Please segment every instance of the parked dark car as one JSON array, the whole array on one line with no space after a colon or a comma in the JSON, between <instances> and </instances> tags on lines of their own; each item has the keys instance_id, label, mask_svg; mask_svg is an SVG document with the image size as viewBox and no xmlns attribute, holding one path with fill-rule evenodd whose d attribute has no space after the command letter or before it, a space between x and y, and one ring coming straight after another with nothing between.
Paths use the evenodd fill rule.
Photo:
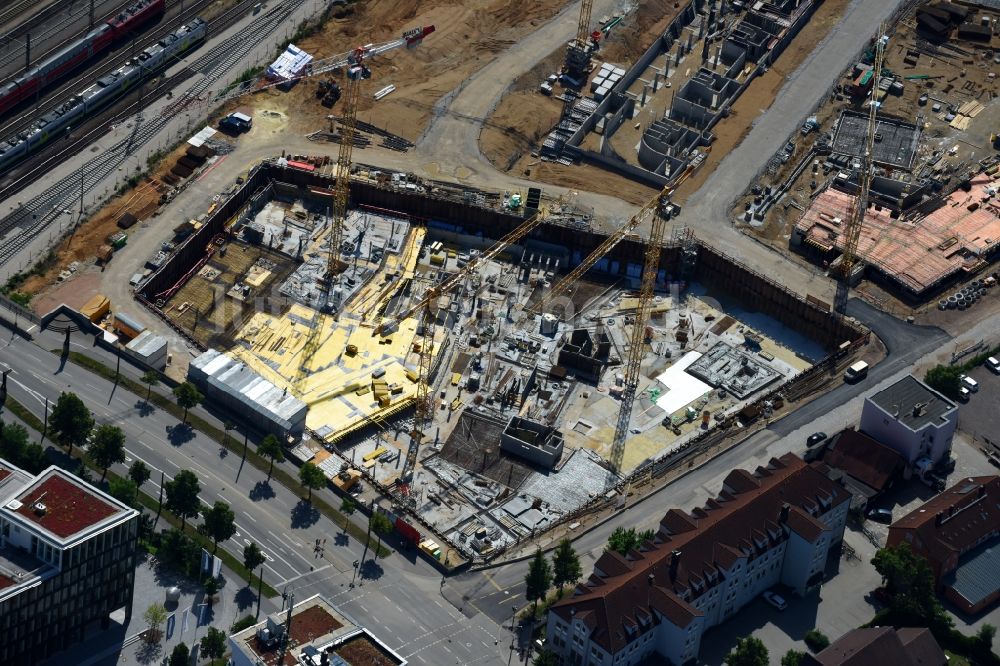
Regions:
<instances>
[{"instance_id":1,"label":"parked dark car","mask_svg":"<svg viewBox=\"0 0 1000 666\"><path fill-rule=\"evenodd\" d=\"M815 445L826 440L828 435L824 432L816 432L809 436L806 441L807 446L810 447Z\"/></svg>"},{"instance_id":2,"label":"parked dark car","mask_svg":"<svg viewBox=\"0 0 1000 666\"><path fill-rule=\"evenodd\" d=\"M890 509L882 508L874 508L868 510L866 515L870 519L877 522L888 524L892 523L892 513Z\"/></svg>"}]
</instances>

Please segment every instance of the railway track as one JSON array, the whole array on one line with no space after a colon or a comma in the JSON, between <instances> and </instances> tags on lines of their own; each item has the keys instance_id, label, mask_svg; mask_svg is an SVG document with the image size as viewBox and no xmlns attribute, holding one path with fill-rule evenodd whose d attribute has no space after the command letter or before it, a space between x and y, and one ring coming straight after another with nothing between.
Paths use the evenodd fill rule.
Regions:
<instances>
[{"instance_id":1,"label":"railway track","mask_svg":"<svg viewBox=\"0 0 1000 666\"><path fill-rule=\"evenodd\" d=\"M45 25L49 20L59 15L65 8L67 2L63 1L49 5L3 35L0 39L6 48L12 41L18 41L27 33L31 33L34 44L43 44L47 38L60 32L64 27L89 13L89 2L82 3L78 12L62 18L57 25ZM44 52L36 53L32 64L59 50L66 43L86 32L89 28L78 30ZM12 63L23 63L24 55L23 49L18 51L9 51L0 55L0 70ZM95 25L112 17L128 5L128 0L122 0L115 4L115 10L101 14L95 14ZM0 83L4 83L13 78L23 70L22 66L18 66L17 71L0 76ZM22 6L22 10L35 3L31 0L26 0ZM4 20L0 16L0 25L4 25ZM33 31L42 26L40 33Z\"/></svg>"},{"instance_id":2,"label":"railway track","mask_svg":"<svg viewBox=\"0 0 1000 666\"><path fill-rule=\"evenodd\" d=\"M14 2L4 9L0 9L0 26L6 25L6 23L20 15L26 9L35 3L35 0L19 0Z\"/></svg>"},{"instance_id":3,"label":"railway track","mask_svg":"<svg viewBox=\"0 0 1000 666\"><path fill-rule=\"evenodd\" d=\"M87 192L112 174L133 155L136 149L154 136L173 119L157 115L145 121L140 115L132 115L132 132L102 153L86 161L77 172L54 183L43 193L23 203L19 208L0 220L0 238L5 238L0 249L0 265L4 265L26 247L70 206L82 190ZM241 60L281 25L305 0L291 0L260 15L258 19L225 42L204 52L186 68L157 86L149 95L157 98L195 73L201 73L204 77L191 85L181 94L185 97L199 97L211 89L233 65ZM21 176L17 183L33 182L55 165L64 161L78 149L88 144L104 130L105 121L58 154L49 157L30 172ZM137 111L138 103L133 103L121 113L124 118ZM228 25L237 19L237 15L228 16ZM222 15L216 21L226 20L227 15ZM226 26L214 26L216 32Z\"/></svg>"},{"instance_id":4,"label":"railway track","mask_svg":"<svg viewBox=\"0 0 1000 666\"><path fill-rule=\"evenodd\" d=\"M145 33L143 39L127 49L121 47L116 51L109 53L72 79L45 93L43 102L0 124L0 140L18 133L28 128L36 118L47 113L62 103L65 99L102 76L119 68L135 54L152 45L179 25L195 17L203 10L213 4L213 0L199 0L184 8L184 13L166 17ZM246 7L250 0L245 0L232 8Z\"/></svg>"}]
</instances>

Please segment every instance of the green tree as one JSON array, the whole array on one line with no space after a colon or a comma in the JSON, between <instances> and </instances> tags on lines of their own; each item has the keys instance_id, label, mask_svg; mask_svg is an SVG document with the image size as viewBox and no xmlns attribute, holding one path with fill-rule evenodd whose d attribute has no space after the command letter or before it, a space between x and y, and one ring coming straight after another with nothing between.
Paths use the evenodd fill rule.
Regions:
<instances>
[{"instance_id":1,"label":"green tree","mask_svg":"<svg viewBox=\"0 0 1000 666\"><path fill-rule=\"evenodd\" d=\"M548 650L543 649L537 654L532 662L532 666L559 666L559 660L556 654Z\"/></svg>"},{"instance_id":2,"label":"green tree","mask_svg":"<svg viewBox=\"0 0 1000 666\"><path fill-rule=\"evenodd\" d=\"M582 568L578 557L569 539L563 539L553 553L552 560L553 580L558 589L559 596L561 597L564 585L577 583L582 574Z\"/></svg>"},{"instance_id":3,"label":"green tree","mask_svg":"<svg viewBox=\"0 0 1000 666\"><path fill-rule=\"evenodd\" d=\"M203 589L208 600L209 607L213 604L215 595L217 594L221 586L219 579L213 576L207 576L203 582Z\"/></svg>"},{"instance_id":4,"label":"green tree","mask_svg":"<svg viewBox=\"0 0 1000 666\"><path fill-rule=\"evenodd\" d=\"M161 537L161 545L158 552L163 560L171 565L182 574L190 576L196 575L200 566L202 549L188 536L176 528L171 528L163 533Z\"/></svg>"},{"instance_id":5,"label":"green tree","mask_svg":"<svg viewBox=\"0 0 1000 666\"><path fill-rule=\"evenodd\" d=\"M138 501L136 484L130 478L114 477L109 481L108 490L109 494L123 503L132 508L137 508Z\"/></svg>"},{"instance_id":6,"label":"green tree","mask_svg":"<svg viewBox=\"0 0 1000 666\"><path fill-rule=\"evenodd\" d=\"M83 446L94 427L94 418L90 411L76 394L62 391L49 417L49 425L59 442L68 446L71 454L74 446Z\"/></svg>"},{"instance_id":7,"label":"green tree","mask_svg":"<svg viewBox=\"0 0 1000 666\"><path fill-rule=\"evenodd\" d=\"M158 372L151 370L144 373L141 378L141 381L147 385L147 395L144 402L148 405L151 395L152 388L160 383L160 376Z\"/></svg>"},{"instance_id":8,"label":"green tree","mask_svg":"<svg viewBox=\"0 0 1000 666\"><path fill-rule=\"evenodd\" d=\"M760 639L751 636L739 639L734 649L725 657L724 662L727 666L768 666L769 662L768 650Z\"/></svg>"},{"instance_id":9,"label":"green tree","mask_svg":"<svg viewBox=\"0 0 1000 666\"><path fill-rule=\"evenodd\" d=\"M219 543L232 537L236 533L235 515L229 504L223 501L219 500L210 508L203 509L203 532L212 539L214 545L213 552L217 551Z\"/></svg>"},{"instance_id":10,"label":"green tree","mask_svg":"<svg viewBox=\"0 0 1000 666\"><path fill-rule=\"evenodd\" d=\"M300 467L299 474L299 478L301 482L308 490L308 501L311 502L311 495L313 490L319 490L325 487L327 482L325 474L319 467L312 463L307 462Z\"/></svg>"},{"instance_id":11,"label":"green tree","mask_svg":"<svg viewBox=\"0 0 1000 666\"><path fill-rule=\"evenodd\" d=\"M371 529L376 533L378 542L378 550L381 550L381 538L385 535L389 534L393 529L393 525L386 515L378 511L373 511L373 512L370 518Z\"/></svg>"},{"instance_id":12,"label":"green tree","mask_svg":"<svg viewBox=\"0 0 1000 666\"><path fill-rule=\"evenodd\" d=\"M44 448L40 444L34 443L29 443L25 449L22 457L18 466L30 473L34 474L38 474L48 467L50 463L48 456Z\"/></svg>"},{"instance_id":13,"label":"green tree","mask_svg":"<svg viewBox=\"0 0 1000 666\"><path fill-rule=\"evenodd\" d=\"M634 528L617 527L609 537L607 549L618 552L622 555L626 555L630 551L636 549L646 541L654 539L655 533L652 529L639 532Z\"/></svg>"},{"instance_id":14,"label":"green tree","mask_svg":"<svg viewBox=\"0 0 1000 666\"><path fill-rule=\"evenodd\" d=\"M150 479L151 471L147 465L141 460L135 460L129 468L128 477L136 484L137 488L141 488L144 483Z\"/></svg>"},{"instance_id":15,"label":"green tree","mask_svg":"<svg viewBox=\"0 0 1000 666\"><path fill-rule=\"evenodd\" d=\"M16 423L6 424L0 423L0 457L21 468L36 475L48 466L48 460L44 450L40 445L30 442L28 431L22 426Z\"/></svg>"},{"instance_id":16,"label":"green tree","mask_svg":"<svg viewBox=\"0 0 1000 666\"><path fill-rule=\"evenodd\" d=\"M23 456L29 442L28 434L26 429L18 424L5 424L0 420L0 456L14 464L17 465Z\"/></svg>"},{"instance_id":17,"label":"green tree","mask_svg":"<svg viewBox=\"0 0 1000 666\"><path fill-rule=\"evenodd\" d=\"M897 546L878 549L871 562L881 576L889 601L888 606L900 621L913 626L926 626L939 629L951 628L952 622L934 593L934 576L926 560L912 551L906 543L902 543Z\"/></svg>"},{"instance_id":18,"label":"green tree","mask_svg":"<svg viewBox=\"0 0 1000 666\"><path fill-rule=\"evenodd\" d=\"M122 429L110 424L102 424L96 428L92 441L88 448L88 453L95 464L102 469L101 482L106 478L107 470L111 465L125 462L126 457L125 450L125 435Z\"/></svg>"},{"instance_id":19,"label":"green tree","mask_svg":"<svg viewBox=\"0 0 1000 666\"><path fill-rule=\"evenodd\" d=\"M164 606L159 603L154 603L147 608L143 615L143 620L147 623L148 629L146 636L146 640L150 643L156 643L160 641L161 627L167 619L167 612Z\"/></svg>"},{"instance_id":20,"label":"green tree","mask_svg":"<svg viewBox=\"0 0 1000 666\"><path fill-rule=\"evenodd\" d=\"M168 666L189 666L190 656L189 648L182 642L174 647L169 659Z\"/></svg>"},{"instance_id":21,"label":"green tree","mask_svg":"<svg viewBox=\"0 0 1000 666\"><path fill-rule=\"evenodd\" d=\"M355 501L350 497L344 497L341 504L340 509L345 516L344 525L344 532L346 533L349 523L349 518L355 511L357 507Z\"/></svg>"},{"instance_id":22,"label":"green tree","mask_svg":"<svg viewBox=\"0 0 1000 666\"><path fill-rule=\"evenodd\" d=\"M272 434L268 434L263 439L258 446L258 453L262 456L270 459L270 464L268 472L268 480L269 482L273 471L274 462L283 462L285 458L281 445L277 438Z\"/></svg>"},{"instance_id":23,"label":"green tree","mask_svg":"<svg viewBox=\"0 0 1000 666\"><path fill-rule=\"evenodd\" d=\"M189 409L197 406L203 401L204 397L200 392L195 385L189 382L185 382L172 389L177 401L178 405L184 410L182 422L186 424Z\"/></svg>"},{"instance_id":24,"label":"green tree","mask_svg":"<svg viewBox=\"0 0 1000 666\"><path fill-rule=\"evenodd\" d=\"M793 649L789 649L782 658L780 664L782 666L801 666L803 660L806 656L806 652L797 651Z\"/></svg>"},{"instance_id":25,"label":"green tree","mask_svg":"<svg viewBox=\"0 0 1000 666\"><path fill-rule=\"evenodd\" d=\"M258 575L258 597L257 612L256 616L259 617L260 607L262 595L262 587L263 565L266 561L265 555L255 543L249 543L244 547L243 554L243 562L248 571L252 573L255 568L260 567Z\"/></svg>"},{"instance_id":26,"label":"green tree","mask_svg":"<svg viewBox=\"0 0 1000 666\"><path fill-rule=\"evenodd\" d=\"M532 614L536 614L539 600L544 600L552 583L552 573L549 563L545 558L539 547L530 563L525 579L526 588L525 595L527 601L534 602Z\"/></svg>"},{"instance_id":27,"label":"green tree","mask_svg":"<svg viewBox=\"0 0 1000 666\"><path fill-rule=\"evenodd\" d=\"M225 654L226 648L226 634L220 630L210 626L207 633L201 640L200 645L202 654L207 657L213 659L220 658Z\"/></svg>"},{"instance_id":28,"label":"green tree","mask_svg":"<svg viewBox=\"0 0 1000 666\"><path fill-rule=\"evenodd\" d=\"M960 367L941 365L936 365L925 373L924 381L927 385L952 399L958 399L961 385L960 377L962 373Z\"/></svg>"},{"instance_id":29,"label":"green tree","mask_svg":"<svg viewBox=\"0 0 1000 666\"><path fill-rule=\"evenodd\" d=\"M830 642L829 638L819 630L815 629L811 629L804 635L804 641L809 648L814 652L819 652L829 646Z\"/></svg>"},{"instance_id":30,"label":"green tree","mask_svg":"<svg viewBox=\"0 0 1000 666\"><path fill-rule=\"evenodd\" d=\"M991 651L993 642L996 632L996 627L987 623L982 625L976 635L976 638L980 643L984 653L988 653Z\"/></svg>"},{"instance_id":31,"label":"green tree","mask_svg":"<svg viewBox=\"0 0 1000 666\"><path fill-rule=\"evenodd\" d=\"M199 496L201 488L196 475L188 470L181 470L174 478L164 484L166 499L165 505L167 509L182 519L182 532L186 524L187 519L197 517L201 510Z\"/></svg>"}]
</instances>

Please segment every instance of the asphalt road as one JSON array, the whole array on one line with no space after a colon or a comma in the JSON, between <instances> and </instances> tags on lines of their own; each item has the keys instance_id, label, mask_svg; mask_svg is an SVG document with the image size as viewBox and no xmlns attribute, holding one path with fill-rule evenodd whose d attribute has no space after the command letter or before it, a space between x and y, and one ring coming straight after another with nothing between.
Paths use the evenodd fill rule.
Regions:
<instances>
[{"instance_id":1,"label":"asphalt road","mask_svg":"<svg viewBox=\"0 0 1000 666\"><path fill-rule=\"evenodd\" d=\"M466 615L448 602L441 592L441 574L411 553L396 554L365 566L367 578L360 587L352 588L353 562L362 556L363 544L343 537L340 528L314 510L307 502L276 482L268 483L264 474L234 454L221 455L218 444L198 432L180 426L175 418L160 410L145 407L141 398L47 351L61 346L61 336L45 333L38 335L39 346L16 336L5 338L0 349L0 359L14 369L8 380L9 395L41 417L47 397L53 403L61 391L73 391L81 397L100 423L113 423L126 431L128 460L141 459L170 478L181 469L192 469L201 480L203 502L210 504L221 498L235 509L239 534L220 546L240 558L247 538L259 544L266 554L265 579L276 588L297 591L298 595L321 593L374 632L414 664L501 664L507 639L501 627L469 609ZM155 495L159 488L159 474L155 472L145 491ZM313 551L316 539L327 540L321 554ZM331 503L336 501L331 491L321 491ZM74 349L94 351L73 341Z\"/></svg>"}]
</instances>

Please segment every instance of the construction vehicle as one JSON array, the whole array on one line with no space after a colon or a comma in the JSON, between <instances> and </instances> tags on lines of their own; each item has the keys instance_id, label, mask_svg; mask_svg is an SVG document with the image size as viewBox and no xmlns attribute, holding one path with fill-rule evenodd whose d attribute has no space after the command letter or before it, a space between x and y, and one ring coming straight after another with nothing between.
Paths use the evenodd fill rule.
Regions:
<instances>
[{"instance_id":1,"label":"construction vehicle","mask_svg":"<svg viewBox=\"0 0 1000 666\"><path fill-rule=\"evenodd\" d=\"M332 482L335 487L342 492L347 493L357 486L362 477L362 472L344 463L337 475L333 478Z\"/></svg>"},{"instance_id":2,"label":"construction vehicle","mask_svg":"<svg viewBox=\"0 0 1000 666\"><path fill-rule=\"evenodd\" d=\"M866 139L863 152L858 194L854 202L850 218L845 229L844 249L837 269L838 279L834 310L844 315L851 285L857 277L856 270L860 262L858 254L858 246L866 212L870 189L873 176L873 153L876 134L877 116L880 103L877 99L885 50L888 40L883 23L879 29L875 39L872 71L873 82L869 110Z\"/></svg>"}]
</instances>

